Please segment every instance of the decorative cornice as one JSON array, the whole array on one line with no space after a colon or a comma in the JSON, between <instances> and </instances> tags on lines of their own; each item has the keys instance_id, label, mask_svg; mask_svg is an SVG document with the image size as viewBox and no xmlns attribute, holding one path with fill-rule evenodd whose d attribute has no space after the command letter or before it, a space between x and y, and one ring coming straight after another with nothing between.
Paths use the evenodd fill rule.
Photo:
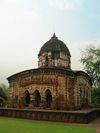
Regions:
<instances>
[{"instance_id":1,"label":"decorative cornice","mask_svg":"<svg viewBox=\"0 0 100 133\"><path fill-rule=\"evenodd\" d=\"M36 69L32 69L20 72L13 75L7 78L8 81L15 80L15 79L20 77L23 76L30 74L42 74L40 73L46 74L44 73L52 74L50 73L58 74L62 74L72 76L74 77L79 76L83 76L87 78L91 83L92 85L91 78L88 76L89 75L82 71L74 71L70 69L58 68L38 68Z\"/></svg>"}]
</instances>

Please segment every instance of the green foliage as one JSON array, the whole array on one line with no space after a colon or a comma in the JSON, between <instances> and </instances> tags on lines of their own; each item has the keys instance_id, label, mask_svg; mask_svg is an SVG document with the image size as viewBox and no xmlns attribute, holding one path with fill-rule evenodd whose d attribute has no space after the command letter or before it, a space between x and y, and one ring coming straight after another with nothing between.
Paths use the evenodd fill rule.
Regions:
<instances>
[{"instance_id":1,"label":"green foliage","mask_svg":"<svg viewBox=\"0 0 100 133\"><path fill-rule=\"evenodd\" d=\"M82 52L82 56L81 61L83 63L84 67L84 69L88 74L91 78L93 83L93 86L96 88L100 87L100 48L96 48L93 46L91 46L87 48Z\"/></svg>"},{"instance_id":2,"label":"green foliage","mask_svg":"<svg viewBox=\"0 0 100 133\"><path fill-rule=\"evenodd\" d=\"M6 84L1 83L0 85L0 89L1 87L6 96L8 96L8 86L4 85Z\"/></svg>"},{"instance_id":3,"label":"green foliage","mask_svg":"<svg viewBox=\"0 0 100 133\"><path fill-rule=\"evenodd\" d=\"M1 83L0 86L1 92L0 93L3 93L0 95L3 95L3 105L1 106L6 107L7 106L7 102L8 92L8 86L6 86L6 85Z\"/></svg>"},{"instance_id":4,"label":"green foliage","mask_svg":"<svg viewBox=\"0 0 100 133\"><path fill-rule=\"evenodd\" d=\"M93 88L92 91L92 103L95 107L99 107L100 109L100 88L97 89Z\"/></svg>"},{"instance_id":5,"label":"green foliage","mask_svg":"<svg viewBox=\"0 0 100 133\"><path fill-rule=\"evenodd\" d=\"M34 121L36 122L31 121L14 119L0 118L0 133L95 133L95 127L91 126L93 127L86 126L82 126L68 125L70 126L63 124L65 125L57 124L51 124L40 122L38 122Z\"/></svg>"}]
</instances>

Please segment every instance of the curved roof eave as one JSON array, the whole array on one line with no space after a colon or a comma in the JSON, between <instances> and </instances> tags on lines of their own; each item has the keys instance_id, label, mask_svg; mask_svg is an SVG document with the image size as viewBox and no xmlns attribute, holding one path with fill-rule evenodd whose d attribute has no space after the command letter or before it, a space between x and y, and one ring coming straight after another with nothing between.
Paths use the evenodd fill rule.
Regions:
<instances>
[{"instance_id":1,"label":"curved roof eave","mask_svg":"<svg viewBox=\"0 0 100 133\"><path fill-rule=\"evenodd\" d=\"M68 75L75 76L73 77L80 76L81 75L86 77L86 79L87 77L90 82L92 86L92 81L89 75L83 71L79 71L71 70L72 69L68 70L70 69L60 68L35 68L37 69L32 69L23 71L15 74L7 78L8 82L9 81L13 79L15 79L19 77L27 74L36 73L42 73L40 72L45 73L51 72L49 73L53 72L54 73L60 73Z\"/></svg>"}]
</instances>

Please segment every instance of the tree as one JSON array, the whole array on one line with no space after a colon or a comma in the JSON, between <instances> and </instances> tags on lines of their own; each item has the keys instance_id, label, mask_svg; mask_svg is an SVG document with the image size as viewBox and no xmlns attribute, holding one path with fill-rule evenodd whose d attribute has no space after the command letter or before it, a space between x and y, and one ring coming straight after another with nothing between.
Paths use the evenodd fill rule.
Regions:
<instances>
[{"instance_id":1,"label":"tree","mask_svg":"<svg viewBox=\"0 0 100 133\"><path fill-rule=\"evenodd\" d=\"M100 88L100 48L95 48L94 46L91 46L87 47L83 52L82 50L82 55L81 62L83 63L84 67L84 69L89 76L91 77L93 85L95 88Z\"/></svg>"},{"instance_id":2,"label":"tree","mask_svg":"<svg viewBox=\"0 0 100 133\"><path fill-rule=\"evenodd\" d=\"M92 94L91 96L93 97L91 97L92 103L95 107L100 107L100 89L99 88L97 89L93 88L92 91L91 95Z\"/></svg>"},{"instance_id":3,"label":"tree","mask_svg":"<svg viewBox=\"0 0 100 133\"><path fill-rule=\"evenodd\" d=\"M1 83L0 86L0 97L4 98L3 99L3 100L2 103L3 101L2 105L3 107L7 106L7 102L8 92L8 87L4 84Z\"/></svg>"},{"instance_id":4,"label":"tree","mask_svg":"<svg viewBox=\"0 0 100 133\"><path fill-rule=\"evenodd\" d=\"M4 85L6 84L1 83L0 85L0 89L1 87L7 98L8 92L8 86Z\"/></svg>"}]
</instances>

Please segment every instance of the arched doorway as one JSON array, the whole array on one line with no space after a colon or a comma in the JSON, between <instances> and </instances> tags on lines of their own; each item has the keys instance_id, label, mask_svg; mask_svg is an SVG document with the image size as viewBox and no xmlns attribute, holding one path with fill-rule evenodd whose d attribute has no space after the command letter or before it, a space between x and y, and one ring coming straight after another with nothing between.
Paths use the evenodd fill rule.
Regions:
<instances>
[{"instance_id":1,"label":"arched doorway","mask_svg":"<svg viewBox=\"0 0 100 133\"><path fill-rule=\"evenodd\" d=\"M27 89L24 93L24 97L23 95L24 99L23 97L24 107L29 107L30 101L30 95L28 90Z\"/></svg>"},{"instance_id":2,"label":"arched doorway","mask_svg":"<svg viewBox=\"0 0 100 133\"><path fill-rule=\"evenodd\" d=\"M39 107L40 106L41 98L40 93L37 89L34 93L34 107Z\"/></svg>"},{"instance_id":3,"label":"arched doorway","mask_svg":"<svg viewBox=\"0 0 100 133\"><path fill-rule=\"evenodd\" d=\"M83 88L82 86L80 89L80 104L82 108L85 107L89 106L88 105L88 100L86 96L86 88L85 84Z\"/></svg>"},{"instance_id":4,"label":"arched doorway","mask_svg":"<svg viewBox=\"0 0 100 133\"><path fill-rule=\"evenodd\" d=\"M46 55L45 62L45 66L48 66L48 57Z\"/></svg>"},{"instance_id":5,"label":"arched doorway","mask_svg":"<svg viewBox=\"0 0 100 133\"><path fill-rule=\"evenodd\" d=\"M3 107L3 100L4 99L0 98L0 107Z\"/></svg>"},{"instance_id":6,"label":"arched doorway","mask_svg":"<svg viewBox=\"0 0 100 133\"><path fill-rule=\"evenodd\" d=\"M51 106L52 100L52 95L50 90L46 90L45 94L46 106L47 107L49 108Z\"/></svg>"}]
</instances>

